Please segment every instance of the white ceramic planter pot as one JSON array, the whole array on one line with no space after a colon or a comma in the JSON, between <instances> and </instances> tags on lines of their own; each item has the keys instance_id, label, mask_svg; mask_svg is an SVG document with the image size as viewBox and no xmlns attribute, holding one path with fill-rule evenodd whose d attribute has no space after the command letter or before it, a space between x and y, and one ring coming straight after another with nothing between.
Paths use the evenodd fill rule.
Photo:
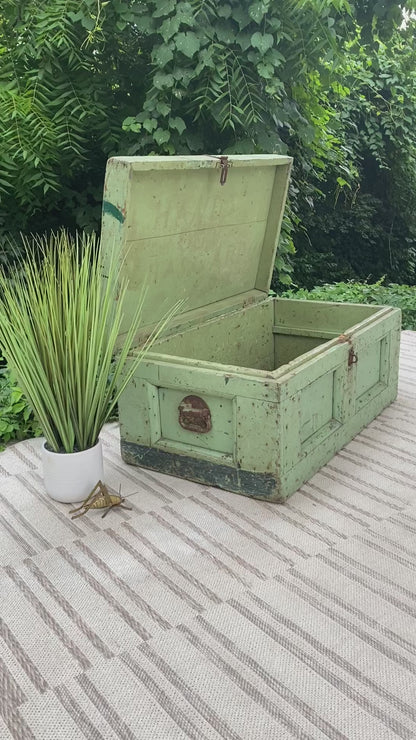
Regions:
<instances>
[{"instance_id":1,"label":"white ceramic planter pot","mask_svg":"<svg viewBox=\"0 0 416 740\"><path fill-rule=\"evenodd\" d=\"M71 503L83 501L99 481L104 478L102 447L100 440L95 446L84 451L71 453L58 453L47 450L44 443L42 450L42 455L44 482L47 494L53 499L60 502Z\"/></svg>"}]
</instances>

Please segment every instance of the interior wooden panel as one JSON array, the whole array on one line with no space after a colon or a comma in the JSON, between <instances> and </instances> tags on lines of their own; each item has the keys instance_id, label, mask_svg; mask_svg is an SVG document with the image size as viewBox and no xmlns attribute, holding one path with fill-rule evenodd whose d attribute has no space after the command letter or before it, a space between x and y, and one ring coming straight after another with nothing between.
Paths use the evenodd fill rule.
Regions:
<instances>
[{"instance_id":1,"label":"interior wooden panel","mask_svg":"<svg viewBox=\"0 0 416 740\"><path fill-rule=\"evenodd\" d=\"M211 304L256 288L260 261L269 260L263 271L268 274L274 258L277 234L268 237L273 241L272 249L263 250L271 203L276 166L230 167L225 186L220 185L220 171L213 158L211 169L132 171L130 193L125 225L126 251L125 274L130 278L126 315L132 314L140 287L147 284L149 298L144 308L143 325L154 325L177 298L185 299L185 311ZM282 179L281 188L285 185L289 164L280 165L286 176ZM283 209L284 197L276 207ZM267 291L266 283L262 290Z\"/></svg>"},{"instance_id":2,"label":"interior wooden panel","mask_svg":"<svg viewBox=\"0 0 416 740\"><path fill-rule=\"evenodd\" d=\"M370 317L380 310L380 306L322 302L314 302L286 299L275 299L275 322L277 326L318 331L341 333Z\"/></svg>"},{"instance_id":3,"label":"interior wooden panel","mask_svg":"<svg viewBox=\"0 0 416 740\"><path fill-rule=\"evenodd\" d=\"M274 362L274 370L290 362L305 353L323 344L328 341L326 338L297 336L274 334L274 351L275 355Z\"/></svg>"},{"instance_id":4,"label":"interior wooden panel","mask_svg":"<svg viewBox=\"0 0 416 740\"><path fill-rule=\"evenodd\" d=\"M153 325L176 300L183 299L185 303L184 310L189 311L204 305L208 306L225 298L246 292L253 288L264 237L265 221L221 226L213 226L209 229L156 237L130 243L126 259L126 272L129 277L126 314L133 314L143 280L148 287L148 298L145 303L143 313L143 326Z\"/></svg>"},{"instance_id":5,"label":"interior wooden panel","mask_svg":"<svg viewBox=\"0 0 416 740\"><path fill-rule=\"evenodd\" d=\"M274 370L327 341L327 338L273 334L273 321L274 301L266 301L261 304L247 308L205 323L199 324L193 328L160 341L155 350L164 354L173 355L223 364L269 371Z\"/></svg>"},{"instance_id":6,"label":"interior wooden panel","mask_svg":"<svg viewBox=\"0 0 416 740\"><path fill-rule=\"evenodd\" d=\"M230 168L225 186L219 184L220 172L213 159L211 168L187 170L137 171L132 176L128 220L128 229L127 240L145 239L208 229L218 226L228 226L245 222L266 221L269 212L275 168L261 166L246 168ZM226 252L227 242L223 246Z\"/></svg>"},{"instance_id":7,"label":"interior wooden panel","mask_svg":"<svg viewBox=\"0 0 416 740\"><path fill-rule=\"evenodd\" d=\"M257 289L265 291L269 290L271 283L275 260L276 250L276 235L280 235L289 181L288 174L288 167L280 166L275 168L275 174L271 198L271 204L266 225L261 257L258 262L258 271L255 285Z\"/></svg>"},{"instance_id":8,"label":"interior wooden panel","mask_svg":"<svg viewBox=\"0 0 416 740\"><path fill-rule=\"evenodd\" d=\"M275 370L332 339L380 310L377 306L359 306L348 304L332 304L278 299L265 301L261 303L198 325L179 334L174 335L158 343L156 351L162 353L223 364L270 371ZM302 327L306 333L302 335Z\"/></svg>"},{"instance_id":9,"label":"interior wooden panel","mask_svg":"<svg viewBox=\"0 0 416 740\"><path fill-rule=\"evenodd\" d=\"M243 367L270 371L274 369L274 339L272 330L273 322L273 304L270 300L263 303L197 326L182 333L173 336L159 342L155 350L159 352L178 356Z\"/></svg>"}]
</instances>

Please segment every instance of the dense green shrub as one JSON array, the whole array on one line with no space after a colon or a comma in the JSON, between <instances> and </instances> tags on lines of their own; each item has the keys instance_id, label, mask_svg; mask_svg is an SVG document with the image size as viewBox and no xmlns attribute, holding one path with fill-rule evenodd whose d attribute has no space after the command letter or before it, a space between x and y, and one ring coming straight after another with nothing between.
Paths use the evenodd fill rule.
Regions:
<instances>
[{"instance_id":1,"label":"dense green shrub","mask_svg":"<svg viewBox=\"0 0 416 740\"><path fill-rule=\"evenodd\" d=\"M400 308L402 312L402 329L416 330L416 287L396 284L383 285L383 279L373 284L359 282L343 282L332 284L327 284L316 287L311 290L301 289L285 291L281 297L294 298L308 300L323 301L388 305Z\"/></svg>"},{"instance_id":2,"label":"dense green shrub","mask_svg":"<svg viewBox=\"0 0 416 740\"><path fill-rule=\"evenodd\" d=\"M371 194L359 193L353 203L338 202L335 206L330 207L329 199L316 204L316 208L305 214L302 229L295 236L297 253L294 262L294 284L310 289L331 279L334 283L346 280L366 281L373 283L385 276L387 282L416 284L416 239L411 232L415 225L405 218L400 209L395 209L391 204Z\"/></svg>"},{"instance_id":3,"label":"dense green shrub","mask_svg":"<svg viewBox=\"0 0 416 740\"><path fill-rule=\"evenodd\" d=\"M22 392L18 387L7 368L4 367L0 369L0 450L2 450L7 443L41 435L41 430L31 410L23 396Z\"/></svg>"},{"instance_id":4,"label":"dense green shrub","mask_svg":"<svg viewBox=\"0 0 416 740\"><path fill-rule=\"evenodd\" d=\"M321 98L335 111L339 124L337 135L341 144L347 147L350 154L347 169L327 163L321 187L322 196L302 205L301 228L295 232L294 238L297 254L294 264L294 282L308 289L329 279L336 282L348 279L374 282L385 275L387 282L416 284L416 220L416 48L414 42L414 27L410 24L401 26L385 44L376 33L363 44L363 34L358 31L356 38L345 41L336 76L329 64L327 79L322 75L316 83L321 86Z\"/></svg>"},{"instance_id":5,"label":"dense green shrub","mask_svg":"<svg viewBox=\"0 0 416 740\"><path fill-rule=\"evenodd\" d=\"M382 210L396 198L395 213L408 210L404 220L414 218L412 175L416 125L414 45L410 25L408 31L402 27L403 8L410 12L416 0L265 0L116 0L3 0L0 17L0 261L3 235L12 231L29 233L61 228L98 230L105 161L112 154L168 154L289 152L294 158L293 176L276 269L281 284L290 285L294 250L294 227L307 228L313 255L318 231L307 224L308 213L315 210L322 193L327 197L326 212L330 213L340 190L355 194L376 163L374 179L379 183L380 167L388 173ZM384 243L388 242L391 225L392 248L408 249L396 218L386 224ZM308 270L308 252L300 256Z\"/></svg>"}]
</instances>

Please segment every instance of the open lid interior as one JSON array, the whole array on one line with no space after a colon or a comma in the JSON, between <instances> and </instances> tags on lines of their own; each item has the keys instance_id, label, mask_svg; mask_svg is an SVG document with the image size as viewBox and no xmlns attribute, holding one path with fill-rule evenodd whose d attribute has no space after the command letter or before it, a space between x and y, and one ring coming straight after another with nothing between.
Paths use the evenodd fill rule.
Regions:
<instances>
[{"instance_id":1,"label":"open lid interior","mask_svg":"<svg viewBox=\"0 0 416 740\"><path fill-rule=\"evenodd\" d=\"M291 157L273 155L241 155L227 157L229 167L225 173L218 157L205 156L139 157L114 157L107 164L103 208L102 239L106 249L118 249L125 260L123 269L129 277L126 323L134 310L138 295L144 283L149 287L142 321L145 327L154 325L178 299L185 299L184 313L207 317L226 308L265 298L269 289L286 198L291 162ZM226 182L221 186L221 175L226 174Z\"/></svg>"}]
</instances>

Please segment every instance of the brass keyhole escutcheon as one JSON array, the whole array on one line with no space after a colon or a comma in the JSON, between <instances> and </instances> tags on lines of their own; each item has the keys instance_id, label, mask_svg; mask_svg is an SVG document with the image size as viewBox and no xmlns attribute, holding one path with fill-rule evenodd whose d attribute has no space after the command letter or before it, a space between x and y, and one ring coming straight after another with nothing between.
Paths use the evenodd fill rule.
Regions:
<instances>
[{"instance_id":1,"label":"brass keyhole escutcheon","mask_svg":"<svg viewBox=\"0 0 416 740\"><path fill-rule=\"evenodd\" d=\"M200 433L207 433L212 429L212 425L210 409L204 400L198 396L190 395L182 400L178 408L179 412L179 423L184 430Z\"/></svg>"}]
</instances>

